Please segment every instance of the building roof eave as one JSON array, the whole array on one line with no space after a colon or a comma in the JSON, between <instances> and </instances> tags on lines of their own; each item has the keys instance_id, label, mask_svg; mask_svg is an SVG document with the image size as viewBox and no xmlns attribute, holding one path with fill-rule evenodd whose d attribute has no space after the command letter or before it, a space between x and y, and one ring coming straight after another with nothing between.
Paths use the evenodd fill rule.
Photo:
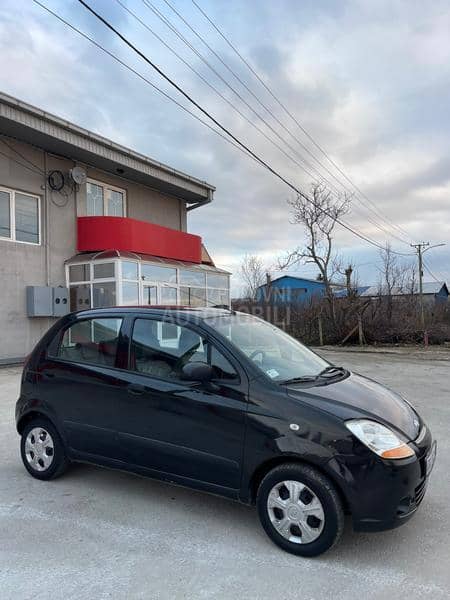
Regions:
<instances>
[{"instance_id":1,"label":"building roof eave","mask_svg":"<svg viewBox=\"0 0 450 600\"><path fill-rule=\"evenodd\" d=\"M176 196L188 203L199 206L212 200L215 187L207 183L101 136L8 95L0 92L0 133L40 148L45 151L71 159L75 162L79 162L148 186L168 194Z\"/></svg>"}]
</instances>

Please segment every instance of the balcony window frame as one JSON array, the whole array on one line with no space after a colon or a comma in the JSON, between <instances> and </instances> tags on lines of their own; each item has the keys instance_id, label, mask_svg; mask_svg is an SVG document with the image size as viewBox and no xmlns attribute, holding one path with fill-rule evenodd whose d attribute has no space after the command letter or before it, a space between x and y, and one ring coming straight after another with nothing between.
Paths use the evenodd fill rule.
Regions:
<instances>
[{"instance_id":1,"label":"balcony window frame","mask_svg":"<svg viewBox=\"0 0 450 600\"><path fill-rule=\"evenodd\" d=\"M6 236L0 235L0 240L21 244L36 246L42 246L42 231L41 200L41 196L28 192L3 186L0 186L0 191L9 194L9 212L10 232L10 236ZM37 201L37 233L38 241L34 242L21 240L16 239L16 194L29 197Z\"/></svg>"},{"instance_id":2,"label":"balcony window frame","mask_svg":"<svg viewBox=\"0 0 450 600\"><path fill-rule=\"evenodd\" d=\"M123 218L127 217L127 191L126 189L97 180L91 178L87 178L86 183L86 216L98 217L107 216L119 216L119 218ZM100 215L93 215L88 213L88 195L87 188L88 184L96 185L102 188L103 192L103 213ZM112 215L108 214L108 198L107 191L109 190L118 192L122 194L123 202L123 215Z\"/></svg>"},{"instance_id":3,"label":"balcony window frame","mask_svg":"<svg viewBox=\"0 0 450 600\"><path fill-rule=\"evenodd\" d=\"M108 258L85 260L81 259L66 265L66 283L69 288L82 285L88 285L90 292L90 300L91 304L89 308L93 308L93 301L94 297L93 286L96 283L100 283L115 282L115 294L117 306L124 306L123 297L123 283L136 283L138 292L137 305L146 306L144 299L145 286L155 286L157 291L157 305L164 304L161 300L161 288L176 288L176 305L180 305L181 293L181 288L190 288L195 294L195 290L202 290L201 294L205 296L205 307L209 306L209 290L218 290L227 294L227 304L229 307L230 295L230 278L228 274L223 274L227 277L228 289L223 287L219 288L208 286L208 271L203 269L199 269L206 273L205 286L189 286L180 282L180 270L186 270L186 266L169 263L148 261L121 257ZM167 281L153 280L143 277L142 272L143 265L160 266L167 266L176 269L176 281ZM94 266L103 263L114 263L114 277L98 279L94 279ZM70 267L76 266L87 265L89 278L83 281L70 281L69 278ZM123 276L123 270L122 266L124 262L136 263L137 267L137 278L129 278Z\"/></svg>"}]
</instances>

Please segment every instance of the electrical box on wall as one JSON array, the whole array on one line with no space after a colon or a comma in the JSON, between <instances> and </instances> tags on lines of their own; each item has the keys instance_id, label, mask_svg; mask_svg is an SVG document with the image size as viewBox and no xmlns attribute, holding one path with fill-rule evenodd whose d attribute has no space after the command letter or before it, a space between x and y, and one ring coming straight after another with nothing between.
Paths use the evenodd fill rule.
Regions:
<instances>
[{"instance_id":1,"label":"electrical box on wall","mask_svg":"<svg viewBox=\"0 0 450 600\"><path fill-rule=\"evenodd\" d=\"M27 313L27 317L59 317L69 313L68 289L64 287L34 286L27 286L26 291Z\"/></svg>"},{"instance_id":2,"label":"electrical box on wall","mask_svg":"<svg viewBox=\"0 0 450 600\"><path fill-rule=\"evenodd\" d=\"M52 293L53 307L53 316L58 317L66 315L69 311L69 300L68 289L64 287L52 287L53 295Z\"/></svg>"},{"instance_id":3,"label":"electrical box on wall","mask_svg":"<svg viewBox=\"0 0 450 600\"><path fill-rule=\"evenodd\" d=\"M53 303L52 292L52 288L43 286L27 286L26 290L27 296L27 315L30 317L35 317L52 316L53 312L52 303Z\"/></svg>"}]
</instances>

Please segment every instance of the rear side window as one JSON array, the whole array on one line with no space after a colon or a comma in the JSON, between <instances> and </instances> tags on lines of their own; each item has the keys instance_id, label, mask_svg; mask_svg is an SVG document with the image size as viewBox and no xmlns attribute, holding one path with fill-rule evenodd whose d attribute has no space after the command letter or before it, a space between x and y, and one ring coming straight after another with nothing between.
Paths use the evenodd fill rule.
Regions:
<instances>
[{"instance_id":1,"label":"rear side window","mask_svg":"<svg viewBox=\"0 0 450 600\"><path fill-rule=\"evenodd\" d=\"M56 357L73 362L97 365L110 366L115 366L117 353L119 334L122 323L122 319L116 318L99 318L95 319L88 319L81 321L75 323L67 329L65 331L55 354L53 353Z\"/></svg>"}]
</instances>

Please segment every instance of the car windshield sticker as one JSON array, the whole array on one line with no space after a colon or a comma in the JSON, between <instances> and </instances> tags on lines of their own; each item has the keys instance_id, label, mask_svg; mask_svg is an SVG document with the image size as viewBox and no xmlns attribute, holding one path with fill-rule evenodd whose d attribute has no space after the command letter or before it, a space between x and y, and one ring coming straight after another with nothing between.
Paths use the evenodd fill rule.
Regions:
<instances>
[{"instance_id":1,"label":"car windshield sticker","mask_svg":"<svg viewBox=\"0 0 450 600\"><path fill-rule=\"evenodd\" d=\"M277 371L274 369L268 369L270 370L266 371L267 375L273 379L279 375L278 371Z\"/></svg>"}]
</instances>

